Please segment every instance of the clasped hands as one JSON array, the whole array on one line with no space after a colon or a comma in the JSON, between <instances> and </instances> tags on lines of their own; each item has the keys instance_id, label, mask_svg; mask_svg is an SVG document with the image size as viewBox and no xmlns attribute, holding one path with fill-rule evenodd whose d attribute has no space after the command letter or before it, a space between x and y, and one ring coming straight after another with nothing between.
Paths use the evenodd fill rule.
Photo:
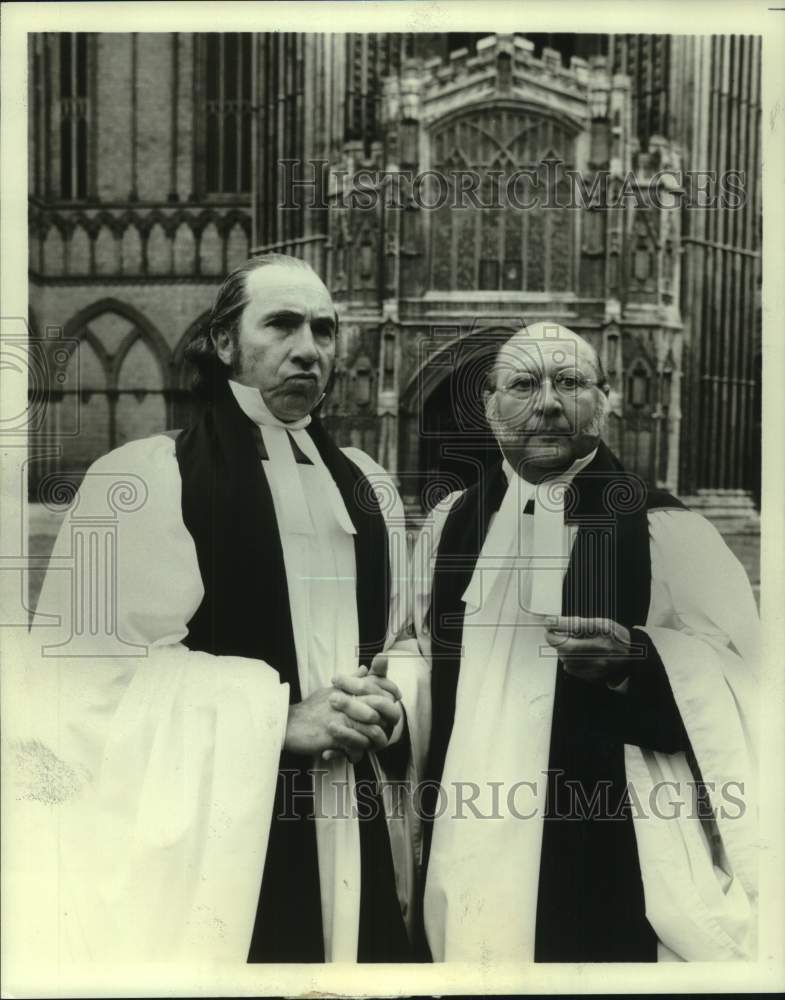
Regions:
<instances>
[{"instance_id":1,"label":"clasped hands","mask_svg":"<svg viewBox=\"0 0 785 1000\"><path fill-rule=\"evenodd\" d=\"M566 673L588 682L598 684L616 684L622 681L629 673L632 642L629 630L610 619L557 616L546 619L546 640L551 647L557 650Z\"/></svg>"},{"instance_id":2,"label":"clasped hands","mask_svg":"<svg viewBox=\"0 0 785 1000\"><path fill-rule=\"evenodd\" d=\"M367 750L381 750L387 745L395 727L402 717L401 693L397 686L387 678L387 656L379 653L373 660L370 670L363 665L352 673L334 677L331 686L319 689L300 702L290 705L284 747L291 752L307 755L321 753L323 760L345 755L355 764Z\"/></svg>"}]
</instances>

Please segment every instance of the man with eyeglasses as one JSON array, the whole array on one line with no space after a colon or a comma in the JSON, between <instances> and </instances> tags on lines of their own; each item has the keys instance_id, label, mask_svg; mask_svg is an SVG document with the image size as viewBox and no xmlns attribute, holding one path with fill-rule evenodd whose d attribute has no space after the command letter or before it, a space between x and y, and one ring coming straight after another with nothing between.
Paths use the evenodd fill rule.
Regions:
<instances>
[{"instance_id":1,"label":"man with eyeglasses","mask_svg":"<svg viewBox=\"0 0 785 1000\"><path fill-rule=\"evenodd\" d=\"M758 614L746 575L713 526L666 493L627 473L601 438L609 408L609 388L597 354L588 342L558 323L538 323L516 333L497 353L485 392L486 415L500 449L500 461L479 484L449 497L432 512L415 549L415 628L419 652L431 666L431 726L420 804L423 821L423 942L434 961L495 962L622 962L754 958L755 874L752 720ZM413 746L424 743L408 705Z\"/></svg>"}]
</instances>

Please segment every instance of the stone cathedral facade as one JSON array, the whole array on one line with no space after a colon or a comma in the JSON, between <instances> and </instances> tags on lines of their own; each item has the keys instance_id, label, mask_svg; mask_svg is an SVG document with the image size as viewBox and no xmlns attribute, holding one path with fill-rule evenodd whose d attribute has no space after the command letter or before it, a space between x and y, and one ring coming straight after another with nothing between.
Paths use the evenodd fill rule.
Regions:
<instances>
[{"instance_id":1,"label":"stone cathedral facade","mask_svg":"<svg viewBox=\"0 0 785 1000\"><path fill-rule=\"evenodd\" d=\"M360 446L396 475L408 508L415 516L444 492L474 479L492 454L478 401L483 369L496 342L525 323L552 319L580 332L597 346L613 389L608 439L629 469L720 517L752 518L759 489L760 391L760 39L711 36L176 34L30 35L29 78L30 328L41 359L40 418L31 430L31 488L56 476L77 477L96 456L128 440L184 423L189 407L183 350L204 319L223 275L252 252L277 250L306 258L327 282L340 314L339 360L325 415L340 443Z\"/></svg>"}]
</instances>

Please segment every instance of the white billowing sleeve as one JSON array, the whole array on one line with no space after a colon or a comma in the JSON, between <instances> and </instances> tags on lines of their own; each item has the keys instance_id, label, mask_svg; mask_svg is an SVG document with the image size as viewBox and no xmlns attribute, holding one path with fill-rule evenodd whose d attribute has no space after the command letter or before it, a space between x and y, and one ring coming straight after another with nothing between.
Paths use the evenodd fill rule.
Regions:
<instances>
[{"instance_id":1,"label":"white billowing sleeve","mask_svg":"<svg viewBox=\"0 0 785 1000\"><path fill-rule=\"evenodd\" d=\"M391 646L407 622L408 615L409 567L408 543L404 508L392 476L380 465L363 451L352 446L341 449L346 457L358 467L374 490L388 533L391 591L386 646Z\"/></svg>"},{"instance_id":2,"label":"white billowing sleeve","mask_svg":"<svg viewBox=\"0 0 785 1000\"><path fill-rule=\"evenodd\" d=\"M56 541L29 641L18 655L26 670L15 672L11 695L13 724L6 730L6 774L12 788L6 875L12 882L14 925L10 949L18 957L67 963L198 959L245 962L256 911L290 695L273 668L259 660L189 651L181 642L204 594L193 541L181 519L181 488L173 441L162 436L123 445L91 466Z\"/></svg>"},{"instance_id":3,"label":"white billowing sleeve","mask_svg":"<svg viewBox=\"0 0 785 1000\"><path fill-rule=\"evenodd\" d=\"M436 557L442 532L452 506L463 493L454 492L441 501L427 516L418 534L411 556L409 602L409 627L406 634L396 645L402 656L407 655L418 665L418 683L411 709L406 705L412 749L418 778L423 776L430 737L431 714L430 669L431 645L428 622Z\"/></svg>"},{"instance_id":4,"label":"white billowing sleeve","mask_svg":"<svg viewBox=\"0 0 785 1000\"><path fill-rule=\"evenodd\" d=\"M430 512L419 532L411 553L406 626L390 651L389 676L401 687L410 745L410 757L406 780L411 793L424 778L431 728L431 648L427 625L436 553L443 528L451 506L461 494L456 492L446 498ZM422 859L422 822L416 806L420 797L408 794L402 811L407 823L407 841L411 856L413 892L417 879L424 875L419 870Z\"/></svg>"},{"instance_id":5,"label":"white billowing sleeve","mask_svg":"<svg viewBox=\"0 0 785 1000\"><path fill-rule=\"evenodd\" d=\"M404 918L411 930L417 891L417 869L421 838L420 819L412 805L411 789L415 787L423 772L430 728L430 668L415 639L409 636L412 632L414 591L409 539L403 505L391 475L363 452L353 448L343 448L345 455L358 466L375 490L388 532L391 579L390 611L385 652L388 657L388 676L401 690L410 751L403 786L390 786L387 802L389 834L396 876L397 893ZM371 755L381 781L387 780L383 766L375 755ZM404 723L403 719L391 736L391 743L396 743L403 735Z\"/></svg>"},{"instance_id":6,"label":"white billowing sleeve","mask_svg":"<svg viewBox=\"0 0 785 1000\"><path fill-rule=\"evenodd\" d=\"M756 724L758 701L756 678L759 659L759 615L746 573L714 527L696 513L679 510L650 512L652 590L649 614L645 627L663 663L702 778L708 787L714 821L698 821L692 793L694 777L685 753L667 754L626 746L627 776L646 806L634 819L649 920L660 938L661 958L702 961L756 958L757 779Z\"/></svg>"},{"instance_id":7,"label":"white billowing sleeve","mask_svg":"<svg viewBox=\"0 0 785 1000\"><path fill-rule=\"evenodd\" d=\"M410 637L413 613L412 604L412 562L409 550L409 536L402 502L390 474L363 452L353 448L344 448L344 453L358 466L375 490L388 532L391 580L390 611L385 651L388 655L388 675L401 689L410 735L418 728L418 717L423 700L422 687L428 685L429 672L416 644ZM400 725L393 738L400 736Z\"/></svg>"}]
</instances>

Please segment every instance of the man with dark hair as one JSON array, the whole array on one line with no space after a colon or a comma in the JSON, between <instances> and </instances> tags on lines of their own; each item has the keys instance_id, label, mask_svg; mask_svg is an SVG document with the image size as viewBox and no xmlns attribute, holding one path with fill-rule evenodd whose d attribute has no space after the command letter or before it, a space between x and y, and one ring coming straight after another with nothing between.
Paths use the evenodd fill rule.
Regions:
<instances>
[{"instance_id":1,"label":"man with dark hair","mask_svg":"<svg viewBox=\"0 0 785 1000\"><path fill-rule=\"evenodd\" d=\"M187 354L197 371L198 412L190 428L129 443L96 462L87 472L76 504L81 521L104 510L108 489L126 480L138 484L143 501L117 517L116 626L105 660L106 637L98 635L79 660L57 664L57 731L45 745L73 778L73 788L56 810L63 866L57 918L78 958L83 947L96 959L223 959L254 962L401 961L409 957L408 938L398 894L405 898L406 868L395 871L375 756L402 732L401 693L377 655L390 643L403 610L406 549L388 538L402 523L399 498L383 512L372 487L387 476L365 453L336 447L316 414L334 367L338 319L327 288L307 263L273 254L250 260L225 280L208 323ZM72 526L65 520L38 605L38 616L58 615L64 628L71 623L72 594L93 593L90 565L76 565L75 579L56 570L68 556ZM67 883L86 863L90 866L74 894Z\"/></svg>"},{"instance_id":2,"label":"man with dark hair","mask_svg":"<svg viewBox=\"0 0 785 1000\"><path fill-rule=\"evenodd\" d=\"M596 352L583 338L555 323L537 323L517 333L502 346L493 364L485 397L486 416L501 450L500 461L480 484L450 496L430 515L415 551L415 627L420 652L431 665L431 725L422 801L425 879L422 932L433 960L470 962L623 962L755 958L754 675L757 664L757 609L743 569L712 526L677 500L626 472L601 439L610 393ZM424 738L407 703L412 743L422 751Z\"/></svg>"}]
</instances>

